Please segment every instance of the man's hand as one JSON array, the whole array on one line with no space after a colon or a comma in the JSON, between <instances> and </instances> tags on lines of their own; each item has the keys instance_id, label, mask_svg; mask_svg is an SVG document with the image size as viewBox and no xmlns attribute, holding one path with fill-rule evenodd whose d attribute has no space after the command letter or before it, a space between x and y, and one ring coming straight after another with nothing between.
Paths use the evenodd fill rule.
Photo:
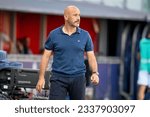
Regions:
<instances>
[{"instance_id":1,"label":"man's hand","mask_svg":"<svg viewBox=\"0 0 150 117\"><path fill-rule=\"evenodd\" d=\"M96 74L92 74L91 78L91 82L95 85L99 84L99 76Z\"/></svg>"},{"instance_id":2,"label":"man's hand","mask_svg":"<svg viewBox=\"0 0 150 117\"><path fill-rule=\"evenodd\" d=\"M38 82L36 86L36 90L39 92L41 92L42 89L45 83L45 79L43 78L39 78Z\"/></svg>"}]
</instances>

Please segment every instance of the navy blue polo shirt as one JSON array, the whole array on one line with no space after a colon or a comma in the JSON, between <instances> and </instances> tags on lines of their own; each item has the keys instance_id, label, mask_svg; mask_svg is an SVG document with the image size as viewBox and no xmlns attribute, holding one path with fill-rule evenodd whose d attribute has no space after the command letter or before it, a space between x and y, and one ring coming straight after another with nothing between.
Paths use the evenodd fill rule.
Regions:
<instances>
[{"instance_id":1,"label":"navy blue polo shirt","mask_svg":"<svg viewBox=\"0 0 150 117\"><path fill-rule=\"evenodd\" d=\"M83 74L86 72L86 68L84 62L84 52L87 51L93 51L93 44L90 36L88 32L80 28L77 28L77 31L71 35L70 36L66 34L62 31L62 27L64 27L62 26L58 28L57 28L49 33L48 39L47 40L45 44L45 49L50 50L52 50L54 54L53 58L52 69L52 73L53 73L70 76L75 76Z\"/></svg>"}]
</instances>

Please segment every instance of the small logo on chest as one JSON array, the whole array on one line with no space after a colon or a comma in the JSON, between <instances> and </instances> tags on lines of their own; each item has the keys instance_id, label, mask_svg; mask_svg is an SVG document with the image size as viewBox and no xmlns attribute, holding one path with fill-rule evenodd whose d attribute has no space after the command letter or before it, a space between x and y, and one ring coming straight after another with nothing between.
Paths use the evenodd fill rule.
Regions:
<instances>
[{"instance_id":1,"label":"small logo on chest","mask_svg":"<svg viewBox=\"0 0 150 117\"><path fill-rule=\"evenodd\" d=\"M80 42L80 40L77 40L77 42Z\"/></svg>"}]
</instances>

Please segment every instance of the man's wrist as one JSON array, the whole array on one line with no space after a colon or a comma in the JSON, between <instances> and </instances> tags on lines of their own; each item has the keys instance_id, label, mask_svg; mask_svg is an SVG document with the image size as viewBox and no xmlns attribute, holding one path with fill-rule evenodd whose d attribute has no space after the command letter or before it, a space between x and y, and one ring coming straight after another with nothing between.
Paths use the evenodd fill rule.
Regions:
<instances>
[{"instance_id":1,"label":"man's wrist","mask_svg":"<svg viewBox=\"0 0 150 117\"><path fill-rule=\"evenodd\" d=\"M99 75L99 72L95 71L91 73L94 74Z\"/></svg>"}]
</instances>

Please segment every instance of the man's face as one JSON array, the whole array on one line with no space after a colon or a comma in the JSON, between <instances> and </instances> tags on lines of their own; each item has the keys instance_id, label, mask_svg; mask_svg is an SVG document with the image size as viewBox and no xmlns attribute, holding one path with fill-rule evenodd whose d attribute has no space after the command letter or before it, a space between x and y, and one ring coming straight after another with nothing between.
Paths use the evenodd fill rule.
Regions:
<instances>
[{"instance_id":1,"label":"man's face","mask_svg":"<svg viewBox=\"0 0 150 117\"><path fill-rule=\"evenodd\" d=\"M79 27L80 23L80 13L79 9L73 8L71 9L70 9L67 15L67 20L66 20L70 26L75 27Z\"/></svg>"}]
</instances>

